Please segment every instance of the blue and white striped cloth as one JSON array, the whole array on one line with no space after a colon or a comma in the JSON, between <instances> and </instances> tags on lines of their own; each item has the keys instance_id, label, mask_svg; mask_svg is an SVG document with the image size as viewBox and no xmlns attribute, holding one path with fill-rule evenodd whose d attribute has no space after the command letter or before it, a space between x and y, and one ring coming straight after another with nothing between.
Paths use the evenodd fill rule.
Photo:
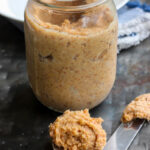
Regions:
<instances>
[{"instance_id":1,"label":"blue and white striped cloth","mask_svg":"<svg viewBox=\"0 0 150 150\"><path fill-rule=\"evenodd\" d=\"M126 6L125 6L118 11L119 23L119 27L118 44L118 50L126 49L133 46L140 44L140 42L149 37L150 35L150 5L148 5L144 3L143 4L138 0L134 1L131 1L126 4Z\"/></svg>"}]
</instances>

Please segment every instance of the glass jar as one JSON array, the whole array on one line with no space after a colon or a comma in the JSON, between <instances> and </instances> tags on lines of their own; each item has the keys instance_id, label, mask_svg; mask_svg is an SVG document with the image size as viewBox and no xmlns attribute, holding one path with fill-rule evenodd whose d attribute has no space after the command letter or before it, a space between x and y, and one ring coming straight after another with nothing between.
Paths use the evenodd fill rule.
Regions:
<instances>
[{"instance_id":1,"label":"glass jar","mask_svg":"<svg viewBox=\"0 0 150 150\"><path fill-rule=\"evenodd\" d=\"M91 109L103 101L109 93L114 83L116 74L117 39L117 35L118 25L116 9L112 0L73 0L75 1L67 0L29 0L25 12L25 31L26 49L27 67L29 80L34 93L40 102L51 109L62 112L67 109L76 110L87 108Z\"/></svg>"}]
</instances>

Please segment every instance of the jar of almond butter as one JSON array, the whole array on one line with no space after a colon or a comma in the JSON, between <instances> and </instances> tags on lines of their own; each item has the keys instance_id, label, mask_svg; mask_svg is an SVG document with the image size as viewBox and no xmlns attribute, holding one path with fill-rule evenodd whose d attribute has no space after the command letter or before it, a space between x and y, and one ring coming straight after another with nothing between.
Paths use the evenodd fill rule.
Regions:
<instances>
[{"instance_id":1,"label":"jar of almond butter","mask_svg":"<svg viewBox=\"0 0 150 150\"><path fill-rule=\"evenodd\" d=\"M117 43L117 37L118 23L116 9L112 0L29 0L25 12L25 32L26 48L27 66L29 81L34 93L39 101L49 108L58 111L62 112L67 109L76 110L87 108L91 109L102 102L108 95L114 83L116 74Z\"/></svg>"}]
</instances>

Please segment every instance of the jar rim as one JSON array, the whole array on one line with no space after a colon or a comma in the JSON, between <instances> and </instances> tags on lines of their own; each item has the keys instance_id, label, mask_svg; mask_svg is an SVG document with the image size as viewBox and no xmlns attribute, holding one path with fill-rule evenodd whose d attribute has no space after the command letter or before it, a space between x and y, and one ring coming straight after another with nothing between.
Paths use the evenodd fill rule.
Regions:
<instances>
[{"instance_id":1,"label":"jar rim","mask_svg":"<svg viewBox=\"0 0 150 150\"><path fill-rule=\"evenodd\" d=\"M38 5L47 7L55 10L66 11L80 11L92 8L103 4L108 1L110 0L98 0L94 2L86 4L84 4L77 6L59 6L52 4L50 4L43 2L33 0L29 0L32 1L34 3L36 3Z\"/></svg>"}]
</instances>

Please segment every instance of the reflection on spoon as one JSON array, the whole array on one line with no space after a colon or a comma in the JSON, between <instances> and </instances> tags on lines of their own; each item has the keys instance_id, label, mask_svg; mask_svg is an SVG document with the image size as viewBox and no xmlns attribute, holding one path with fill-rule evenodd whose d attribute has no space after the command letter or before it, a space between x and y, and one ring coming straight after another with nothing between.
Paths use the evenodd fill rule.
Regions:
<instances>
[{"instance_id":1,"label":"reflection on spoon","mask_svg":"<svg viewBox=\"0 0 150 150\"><path fill-rule=\"evenodd\" d=\"M52 144L53 150L57 150L59 149L55 147L54 144Z\"/></svg>"},{"instance_id":2,"label":"reflection on spoon","mask_svg":"<svg viewBox=\"0 0 150 150\"><path fill-rule=\"evenodd\" d=\"M63 148L59 148L54 144L52 144L53 150L63 150Z\"/></svg>"}]
</instances>

